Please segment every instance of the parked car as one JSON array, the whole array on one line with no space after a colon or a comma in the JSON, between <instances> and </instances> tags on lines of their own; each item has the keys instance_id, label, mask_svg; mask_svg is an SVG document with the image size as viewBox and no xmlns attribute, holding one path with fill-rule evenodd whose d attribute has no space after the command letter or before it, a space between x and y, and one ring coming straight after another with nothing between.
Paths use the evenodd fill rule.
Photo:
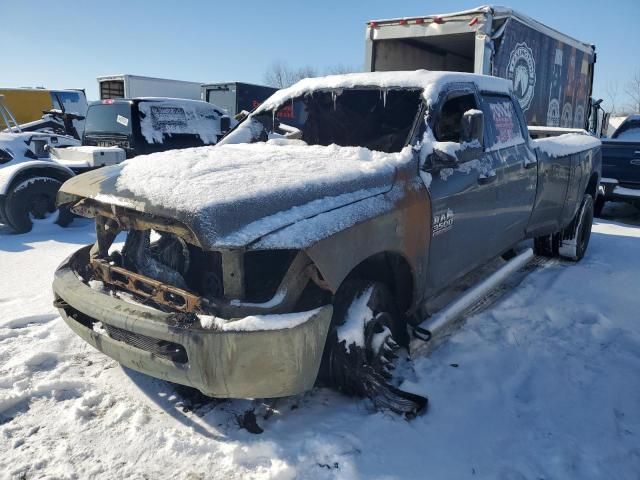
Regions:
<instances>
[{"instance_id":1,"label":"parked car","mask_svg":"<svg viewBox=\"0 0 640 480\"><path fill-rule=\"evenodd\" d=\"M573 134L531 141L522 111L507 80L481 75L419 71L353 74L304 80L271 96L215 148L156 154L153 162L132 162L75 177L64 184L57 200L79 214L96 218L97 242L78 250L55 271L55 303L68 326L91 345L131 368L159 378L195 387L213 397L271 398L298 394L321 382L350 393L370 396L378 406L413 414L425 406L424 398L401 390L389 383L398 347L408 345L410 327L423 321L423 305L459 278L530 238L539 254L580 260L587 250L600 171L600 141L592 136ZM278 120L278 111L288 107L298 114L286 124ZM113 251L113 241L120 232L127 232L123 249Z\"/></svg>"},{"instance_id":2,"label":"parked car","mask_svg":"<svg viewBox=\"0 0 640 480\"><path fill-rule=\"evenodd\" d=\"M640 114L628 116L617 128L609 139L603 139L602 152L602 174L600 194L596 202L596 215L600 215L606 201L618 201L630 203L640 209Z\"/></svg>"}]
</instances>

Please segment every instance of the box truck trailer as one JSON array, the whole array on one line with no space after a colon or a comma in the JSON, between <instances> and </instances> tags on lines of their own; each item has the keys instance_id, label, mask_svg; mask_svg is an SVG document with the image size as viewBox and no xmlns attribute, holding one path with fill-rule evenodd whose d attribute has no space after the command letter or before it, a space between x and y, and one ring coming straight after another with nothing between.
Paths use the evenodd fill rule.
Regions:
<instances>
[{"instance_id":1,"label":"box truck trailer","mask_svg":"<svg viewBox=\"0 0 640 480\"><path fill-rule=\"evenodd\" d=\"M194 82L159 78L122 74L97 77L98 84L99 88L100 100L123 98L154 97L162 97L200 100L201 82Z\"/></svg>"},{"instance_id":2,"label":"box truck trailer","mask_svg":"<svg viewBox=\"0 0 640 480\"><path fill-rule=\"evenodd\" d=\"M513 89L529 125L589 129L589 118L592 108L597 112L597 106L591 103L592 83L596 59L595 46L575 39L509 8L485 6L456 13L369 21L366 28L365 71L415 70L419 69L467 72L502 77L512 81Z\"/></svg>"},{"instance_id":3,"label":"box truck trailer","mask_svg":"<svg viewBox=\"0 0 640 480\"><path fill-rule=\"evenodd\" d=\"M201 99L224 109L230 117L234 117L243 111L251 111L259 105L267 98L277 91L277 88L267 86L238 82L227 82L223 83L202 84Z\"/></svg>"}]
</instances>

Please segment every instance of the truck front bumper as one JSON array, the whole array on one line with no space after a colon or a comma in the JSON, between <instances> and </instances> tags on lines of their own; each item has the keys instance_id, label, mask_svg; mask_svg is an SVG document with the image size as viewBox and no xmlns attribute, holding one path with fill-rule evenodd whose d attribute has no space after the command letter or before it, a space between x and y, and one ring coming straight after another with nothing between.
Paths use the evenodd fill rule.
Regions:
<instances>
[{"instance_id":1,"label":"truck front bumper","mask_svg":"<svg viewBox=\"0 0 640 480\"><path fill-rule=\"evenodd\" d=\"M87 256L89 247L85 247L64 261L55 273L53 288L57 306L63 319L73 331L94 347L127 367L160 379L194 387L209 396L224 398L273 398L298 394L312 388L316 379L332 315L332 306L327 305L309 313L303 322L289 328L243 331L204 329L199 322L189 323L177 321L180 317L145 306L125 301L90 287L81 280L75 271Z\"/></svg>"}]
</instances>

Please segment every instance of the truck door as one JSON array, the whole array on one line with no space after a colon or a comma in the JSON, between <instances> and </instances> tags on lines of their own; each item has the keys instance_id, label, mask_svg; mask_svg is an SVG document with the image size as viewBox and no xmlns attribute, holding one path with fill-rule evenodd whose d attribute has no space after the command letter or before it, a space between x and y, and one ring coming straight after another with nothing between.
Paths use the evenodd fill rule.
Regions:
<instances>
[{"instance_id":1,"label":"truck door","mask_svg":"<svg viewBox=\"0 0 640 480\"><path fill-rule=\"evenodd\" d=\"M496 235L493 253L497 255L503 252L525 237L525 232L535 200L537 177L537 165L535 153L530 149L526 140L527 133L524 129L523 117L519 116L516 104L509 95L482 92L481 98L488 138L487 152L493 156L498 176L497 187L497 206L492 219Z\"/></svg>"},{"instance_id":2,"label":"truck door","mask_svg":"<svg viewBox=\"0 0 640 480\"><path fill-rule=\"evenodd\" d=\"M430 190L432 206L432 237L430 247L426 295L430 296L445 288L453 281L486 261L490 255L495 234L493 215L497 205L497 176L494 171L493 156L481 149L472 155L465 155L466 151L460 149L457 161L449 166L439 165L435 152L426 161L425 168L431 175ZM461 118L465 111L479 108L478 98L473 89L450 90L435 115L432 131L437 141L436 147L454 146L460 148L461 128Z\"/></svg>"}]
</instances>

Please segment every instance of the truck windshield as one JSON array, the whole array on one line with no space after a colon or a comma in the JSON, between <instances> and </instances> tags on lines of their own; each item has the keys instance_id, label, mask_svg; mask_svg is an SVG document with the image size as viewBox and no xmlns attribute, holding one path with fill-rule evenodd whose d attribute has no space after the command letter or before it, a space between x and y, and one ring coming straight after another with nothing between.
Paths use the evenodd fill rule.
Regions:
<instances>
[{"instance_id":1,"label":"truck windshield","mask_svg":"<svg viewBox=\"0 0 640 480\"><path fill-rule=\"evenodd\" d=\"M104 133L129 135L131 132L131 105L128 103L115 103L111 104L98 104L90 106L86 116L85 133Z\"/></svg>"},{"instance_id":2,"label":"truck windshield","mask_svg":"<svg viewBox=\"0 0 640 480\"><path fill-rule=\"evenodd\" d=\"M322 91L289 100L276 111L266 110L253 115L226 138L224 143L245 143L262 142L276 138L282 138L302 141L309 145L321 145L358 146L385 152L398 152L407 144L408 138L421 105L421 91L405 89L388 90L372 89L350 89L341 91Z\"/></svg>"}]
</instances>

